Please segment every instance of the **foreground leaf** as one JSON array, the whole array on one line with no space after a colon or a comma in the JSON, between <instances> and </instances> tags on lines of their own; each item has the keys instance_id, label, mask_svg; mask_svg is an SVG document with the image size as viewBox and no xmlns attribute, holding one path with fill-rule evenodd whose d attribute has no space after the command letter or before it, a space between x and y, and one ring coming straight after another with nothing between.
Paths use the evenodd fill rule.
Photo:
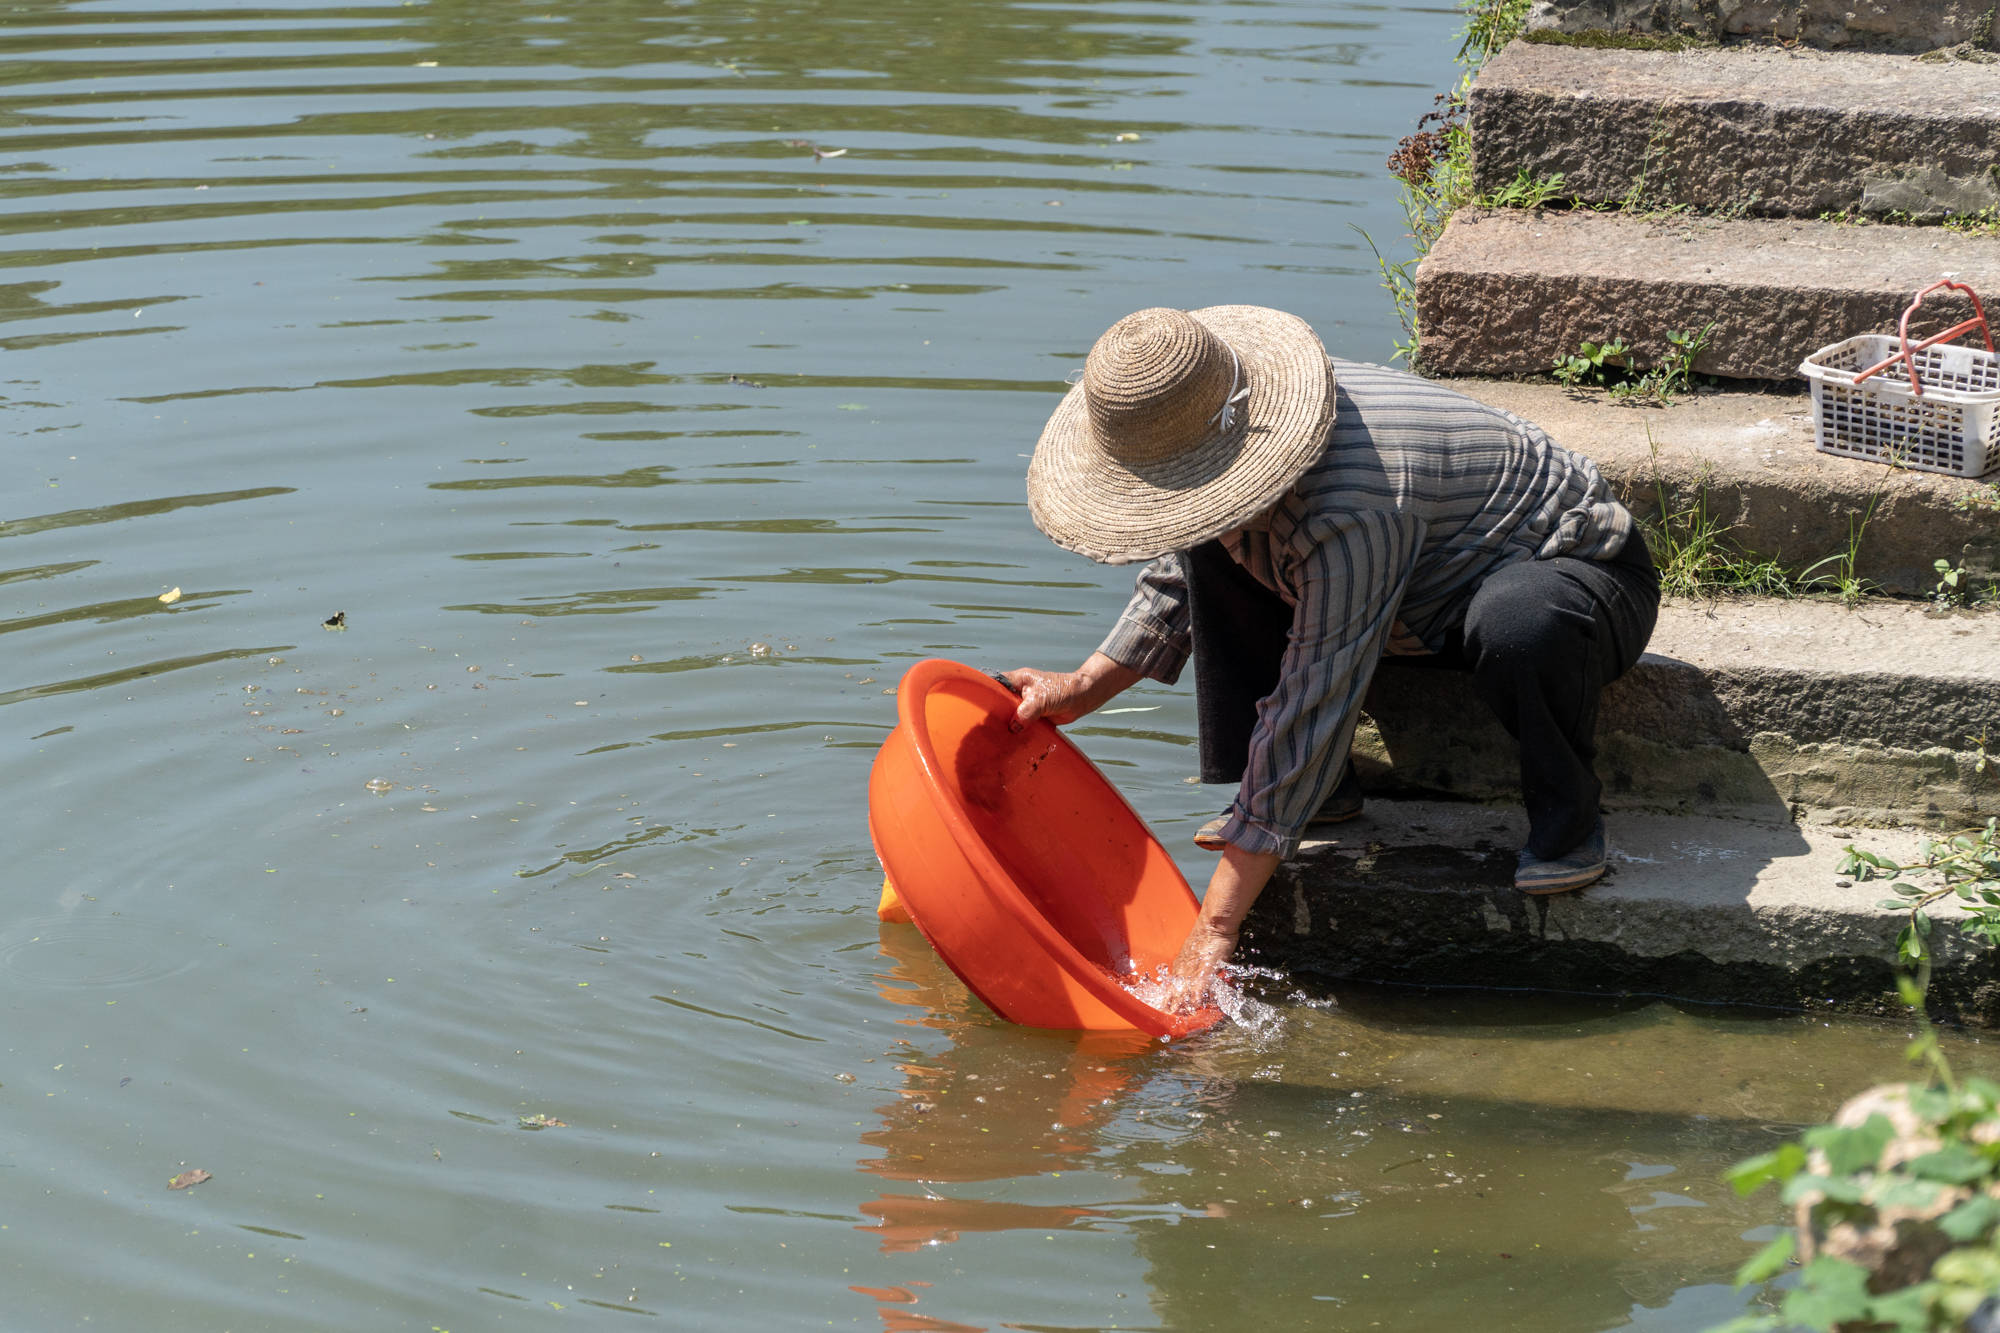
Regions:
<instances>
[{"instance_id":1,"label":"foreground leaf","mask_svg":"<svg viewBox=\"0 0 2000 1333\"><path fill-rule=\"evenodd\" d=\"M1887 1117L1878 1112L1870 1115L1861 1126L1849 1128L1821 1126L1808 1131L1804 1137L1805 1144L1826 1154L1829 1174L1844 1175L1874 1168L1884 1149L1894 1136L1894 1129Z\"/></svg>"},{"instance_id":2,"label":"foreground leaf","mask_svg":"<svg viewBox=\"0 0 2000 1333\"><path fill-rule=\"evenodd\" d=\"M1738 1269L1734 1284L1738 1289L1765 1281L1782 1271L1793 1256L1796 1246L1795 1234L1788 1230L1772 1241Z\"/></svg>"},{"instance_id":3,"label":"foreground leaf","mask_svg":"<svg viewBox=\"0 0 2000 1333\"><path fill-rule=\"evenodd\" d=\"M1806 1164L1806 1153L1798 1144L1788 1143L1775 1150L1749 1158L1729 1170L1724 1176L1739 1196L1746 1196L1768 1183L1788 1181Z\"/></svg>"},{"instance_id":4,"label":"foreground leaf","mask_svg":"<svg viewBox=\"0 0 2000 1333\"><path fill-rule=\"evenodd\" d=\"M1863 1318L1868 1312L1870 1301L1866 1288L1869 1272L1856 1264L1829 1256L1820 1256L1802 1270L1800 1286L1787 1294L1782 1307L1783 1316L1787 1321L1822 1329Z\"/></svg>"}]
</instances>

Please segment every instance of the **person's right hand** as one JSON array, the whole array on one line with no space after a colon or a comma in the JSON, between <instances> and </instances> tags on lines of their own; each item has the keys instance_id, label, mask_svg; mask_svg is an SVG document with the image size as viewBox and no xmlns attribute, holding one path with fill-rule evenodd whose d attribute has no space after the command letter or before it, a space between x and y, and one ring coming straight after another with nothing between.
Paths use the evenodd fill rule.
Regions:
<instances>
[{"instance_id":1,"label":"person's right hand","mask_svg":"<svg viewBox=\"0 0 2000 1333\"><path fill-rule=\"evenodd\" d=\"M1042 717L1057 725L1066 725L1098 708L1139 679L1139 674L1099 654L1094 654L1076 672L1054 672L1033 668L1018 668L1000 674L1021 697L1011 726L1016 732Z\"/></svg>"},{"instance_id":2,"label":"person's right hand","mask_svg":"<svg viewBox=\"0 0 2000 1333\"><path fill-rule=\"evenodd\" d=\"M1086 714L1097 705L1089 701L1089 685L1080 672L1052 672L1034 668L1018 668L1000 674L1021 697L1011 727L1017 731L1043 716L1056 725L1065 725Z\"/></svg>"}]
</instances>

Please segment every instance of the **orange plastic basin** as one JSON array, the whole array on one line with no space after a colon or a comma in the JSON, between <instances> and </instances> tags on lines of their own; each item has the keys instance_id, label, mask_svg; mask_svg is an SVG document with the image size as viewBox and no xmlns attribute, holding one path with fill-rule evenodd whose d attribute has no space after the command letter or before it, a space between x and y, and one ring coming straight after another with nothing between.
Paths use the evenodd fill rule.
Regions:
<instances>
[{"instance_id":1,"label":"orange plastic basin","mask_svg":"<svg viewBox=\"0 0 2000 1333\"><path fill-rule=\"evenodd\" d=\"M1111 784L1053 725L1041 720L1016 733L1008 727L1018 700L991 677L956 662L930 658L909 668L898 690L898 724L878 752L869 783L870 835L894 890L942 960L992 1011L1017 1024L1058 1029L1137 1029L1155 1036L1179 1036L1205 1028L1221 1017L1214 1008L1176 1015L1151 1006L1125 990L1119 980L1148 976L1173 959L1198 913L1198 901L1169 856Z\"/></svg>"}]
</instances>

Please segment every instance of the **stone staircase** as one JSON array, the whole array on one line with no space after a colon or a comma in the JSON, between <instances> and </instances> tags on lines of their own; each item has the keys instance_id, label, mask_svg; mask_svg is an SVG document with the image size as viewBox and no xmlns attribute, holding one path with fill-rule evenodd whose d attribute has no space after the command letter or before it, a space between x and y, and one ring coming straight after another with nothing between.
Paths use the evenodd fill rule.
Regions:
<instances>
[{"instance_id":1,"label":"stone staircase","mask_svg":"<svg viewBox=\"0 0 2000 1333\"><path fill-rule=\"evenodd\" d=\"M1892 332L1914 293L1945 275L2000 298L2000 238L1966 235L1936 227L1849 224L1803 219L1626 214L1618 212L1462 209L1418 268L1419 365L1435 375L1547 375L1556 357L1576 353L1581 342L1625 338L1639 366L1656 365L1669 353L1668 332L1706 333L1706 346L1694 364L1697 373L1740 380L1791 382L1807 355L1858 333ZM1971 315L1967 299L1949 290L1926 299L1910 323L1913 337L1939 331Z\"/></svg>"},{"instance_id":2,"label":"stone staircase","mask_svg":"<svg viewBox=\"0 0 2000 1333\"><path fill-rule=\"evenodd\" d=\"M1456 674L1391 664L1378 673L1354 753L1371 804L1364 818L1288 862L1245 926L1245 955L1309 975L1413 984L1518 986L1895 1013L1891 943L1904 918L1875 906L1884 889L1835 872L1848 843L1909 861L1925 838L2000 816L2000 610L1941 612L1929 603L1941 558L1978 579L2000 576L2000 492L1986 483L1818 453L1798 365L1812 351L1862 332L1890 332L1915 291L1948 274L2000 300L2000 230L1920 225L2000 207L2000 72L1987 0L1541 0L1531 24L1563 41L1519 40L1486 64L1469 94L1475 183L1487 195L1560 172L1566 209L1461 209L1418 269L1421 369L1533 421L1598 463L1636 512L1671 524L1699 516L1740 549L1796 569L1848 553L1843 572L1908 600L1728 600L1668 605L1647 657L1605 695L1598 731L1613 871L1579 894L1528 900L1511 888L1512 854L1522 838L1514 748ZM1695 370L1743 385L1647 409L1561 388L1546 377L1557 356L1623 336L1641 367L1665 356L1669 330L1709 333ZM2000 960L1940 928L1933 1012L2000 1026ZM1911 331L1932 332L1970 313L1959 298L1926 300ZM1721 45L1751 35L1790 45Z\"/></svg>"}]
</instances>

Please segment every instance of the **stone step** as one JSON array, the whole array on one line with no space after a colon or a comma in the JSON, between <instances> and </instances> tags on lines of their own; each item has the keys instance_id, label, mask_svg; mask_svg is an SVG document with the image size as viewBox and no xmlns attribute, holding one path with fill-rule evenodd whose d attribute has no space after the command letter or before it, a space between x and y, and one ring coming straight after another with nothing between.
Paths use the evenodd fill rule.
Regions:
<instances>
[{"instance_id":1,"label":"stone step","mask_svg":"<svg viewBox=\"0 0 2000 1333\"><path fill-rule=\"evenodd\" d=\"M1669 352L1668 332L1709 333L1695 370L1712 376L1793 381L1806 355L1862 332L1892 332L1915 292L1948 274L1984 292L2000 293L2000 238L1966 235L1944 229L1858 225L1790 219L1647 217L1604 212L1461 208L1418 268L1419 367L1432 375L1546 376L1558 356L1574 355L1582 342L1625 338L1639 366L1657 365ZM1934 331L1970 313L1965 299L1947 291L1927 300L1911 323L1912 334Z\"/></svg>"},{"instance_id":2,"label":"stone step","mask_svg":"<svg viewBox=\"0 0 2000 1333\"><path fill-rule=\"evenodd\" d=\"M1668 407L1623 406L1600 392L1580 393L1552 383L1453 379L1449 387L1541 425L1556 441L1593 459L1634 512L1657 523L1664 510L1679 541L1704 519L1732 549L1800 571L1845 550L1857 525L1862 526L1854 573L1878 591L1927 598L1938 584L1933 562L1944 557L1982 582L2000 579L2000 490L1993 484L1820 453L1815 448L1810 398L1802 395L1732 392L1681 395Z\"/></svg>"},{"instance_id":3,"label":"stone step","mask_svg":"<svg viewBox=\"0 0 2000 1333\"><path fill-rule=\"evenodd\" d=\"M1834 601L1747 599L1665 605L1646 656L1603 695L1597 731L1604 806L1615 811L1652 811L1788 825L1796 817L1819 822L1918 826L1955 833L2000 814L2000 610L1935 617L1917 604L1877 603L1850 610ZM1353 752L1364 788L1375 794L1447 796L1481 801L1519 801L1518 749L1475 695L1466 674L1390 659L1377 669Z\"/></svg>"},{"instance_id":4,"label":"stone step","mask_svg":"<svg viewBox=\"0 0 2000 1333\"><path fill-rule=\"evenodd\" d=\"M1917 52L1960 46L1991 48L1996 40L1993 0L1535 0L1528 21L1529 30L1572 35L1604 32L1716 42L1731 39L1773 39L1818 47Z\"/></svg>"},{"instance_id":5,"label":"stone step","mask_svg":"<svg viewBox=\"0 0 2000 1333\"><path fill-rule=\"evenodd\" d=\"M1827 213L1906 214L1914 221L1935 221L2000 205L2000 63L1942 62L1907 56L1747 47L1666 51L1598 49L1516 41L1483 67L1469 94L1474 190L1486 195L1500 190L1523 172L1538 179L1561 173L1560 195L1592 203L1813 217Z\"/></svg>"},{"instance_id":6,"label":"stone step","mask_svg":"<svg viewBox=\"0 0 2000 1333\"><path fill-rule=\"evenodd\" d=\"M1280 869L1244 924L1240 958L1300 976L1432 986L1504 987L1609 995L1643 994L1715 1002L1900 1015L1890 960L1905 916L1873 906L1888 894L1881 882L1844 881L1834 869L1849 842L1899 861L1916 856L1918 838L1905 832L1615 813L1606 820L1612 868L1604 881L1572 894L1531 899L1512 888L1513 859L1526 827L1516 810L1437 802L1376 802L1335 841L1309 843ZM1951 928L1953 909L1941 906L1931 941L1938 957L1930 990L1932 1014L1986 1026L2000 1025L2000 953L1969 944Z\"/></svg>"}]
</instances>

